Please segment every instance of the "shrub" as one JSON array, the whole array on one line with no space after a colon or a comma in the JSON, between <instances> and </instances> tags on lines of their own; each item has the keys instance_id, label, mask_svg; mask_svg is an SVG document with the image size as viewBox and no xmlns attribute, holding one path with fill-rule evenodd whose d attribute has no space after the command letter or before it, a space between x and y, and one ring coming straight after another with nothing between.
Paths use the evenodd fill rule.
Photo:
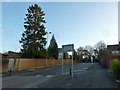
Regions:
<instances>
[{"instance_id":1,"label":"shrub","mask_svg":"<svg viewBox=\"0 0 120 90\"><path fill-rule=\"evenodd\" d=\"M112 62L112 71L113 75L116 79L120 80L120 61L118 59L114 59Z\"/></svg>"}]
</instances>

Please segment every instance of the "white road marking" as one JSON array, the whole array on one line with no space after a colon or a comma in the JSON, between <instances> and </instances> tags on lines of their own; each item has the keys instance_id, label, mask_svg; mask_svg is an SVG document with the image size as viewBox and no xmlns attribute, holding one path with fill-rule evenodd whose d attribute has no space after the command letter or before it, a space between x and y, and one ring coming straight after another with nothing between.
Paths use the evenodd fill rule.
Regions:
<instances>
[{"instance_id":1,"label":"white road marking","mask_svg":"<svg viewBox=\"0 0 120 90\"><path fill-rule=\"evenodd\" d=\"M32 72L36 69L32 69L28 70L28 71Z\"/></svg>"},{"instance_id":2,"label":"white road marking","mask_svg":"<svg viewBox=\"0 0 120 90\"><path fill-rule=\"evenodd\" d=\"M117 79L116 82L120 83L119 79L118 81Z\"/></svg>"},{"instance_id":3,"label":"white road marking","mask_svg":"<svg viewBox=\"0 0 120 90\"><path fill-rule=\"evenodd\" d=\"M63 78L65 79L70 78L68 77L70 76Z\"/></svg>"},{"instance_id":4,"label":"white road marking","mask_svg":"<svg viewBox=\"0 0 120 90\"><path fill-rule=\"evenodd\" d=\"M87 69L89 68L82 68L86 70Z\"/></svg>"},{"instance_id":5,"label":"white road marking","mask_svg":"<svg viewBox=\"0 0 120 90\"><path fill-rule=\"evenodd\" d=\"M63 73L63 75L69 74L69 72L65 72L67 73Z\"/></svg>"},{"instance_id":6,"label":"white road marking","mask_svg":"<svg viewBox=\"0 0 120 90\"><path fill-rule=\"evenodd\" d=\"M34 77L38 77L43 75L37 75Z\"/></svg>"},{"instance_id":7,"label":"white road marking","mask_svg":"<svg viewBox=\"0 0 120 90\"><path fill-rule=\"evenodd\" d=\"M45 77L54 77L52 75L48 75Z\"/></svg>"},{"instance_id":8,"label":"white road marking","mask_svg":"<svg viewBox=\"0 0 120 90\"><path fill-rule=\"evenodd\" d=\"M49 70L54 68L48 68L45 70Z\"/></svg>"}]
</instances>

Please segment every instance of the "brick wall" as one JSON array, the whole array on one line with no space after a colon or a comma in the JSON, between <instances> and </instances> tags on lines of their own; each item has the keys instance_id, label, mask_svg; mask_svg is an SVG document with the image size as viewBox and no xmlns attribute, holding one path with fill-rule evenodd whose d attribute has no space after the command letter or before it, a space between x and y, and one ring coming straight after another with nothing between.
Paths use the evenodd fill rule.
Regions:
<instances>
[{"instance_id":1,"label":"brick wall","mask_svg":"<svg viewBox=\"0 0 120 90\"><path fill-rule=\"evenodd\" d=\"M111 56L107 56L104 58L104 62L107 68L110 68L112 60L117 59L119 59L120 61L120 56L118 55L109 55Z\"/></svg>"}]
</instances>

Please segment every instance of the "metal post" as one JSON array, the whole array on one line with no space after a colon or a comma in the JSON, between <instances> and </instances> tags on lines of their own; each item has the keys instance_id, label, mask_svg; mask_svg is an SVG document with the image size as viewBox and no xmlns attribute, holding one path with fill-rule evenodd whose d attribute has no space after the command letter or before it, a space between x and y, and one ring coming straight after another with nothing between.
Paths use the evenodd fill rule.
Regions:
<instances>
[{"instance_id":1,"label":"metal post","mask_svg":"<svg viewBox=\"0 0 120 90\"><path fill-rule=\"evenodd\" d=\"M48 45L48 34L51 34L51 32L47 32L47 39L46 50L46 68L47 66L47 61L48 51L48 47L47 49Z\"/></svg>"},{"instance_id":2,"label":"metal post","mask_svg":"<svg viewBox=\"0 0 120 90\"><path fill-rule=\"evenodd\" d=\"M48 32L47 34L47 40L46 51L46 68L47 66L47 60L48 50L47 45L48 47Z\"/></svg>"},{"instance_id":3,"label":"metal post","mask_svg":"<svg viewBox=\"0 0 120 90\"><path fill-rule=\"evenodd\" d=\"M72 78L73 76L73 50L72 52Z\"/></svg>"},{"instance_id":4,"label":"metal post","mask_svg":"<svg viewBox=\"0 0 120 90\"><path fill-rule=\"evenodd\" d=\"M69 75L71 76L71 66L69 69L70 70L69 73L70 71Z\"/></svg>"},{"instance_id":5,"label":"metal post","mask_svg":"<svg viewBox=\"0 0 120 90\"><path fill-rule=\"evenodd\" d=\"M19 65L20 57L18 57L18 65L17 69L19 72Z\"/></svg>"},{"instance_id":6,"label":"metal post","mask_svg":"<svg viewBox=\"0 0 120 90\"><path fill-rule=\"evenodd\" d=\"M11 76L11 74L12 70L9 70L9 76Z\"/></svg>"},{"instance_id":7,"label":"metal post","mask_svg":"<svg viewBox=\"0 0 120 90\"><path fill-rule=\"evenodd\" d=\"M63 74L63 51L62 53L62 76Z\"/></svg>"}]
</instances>

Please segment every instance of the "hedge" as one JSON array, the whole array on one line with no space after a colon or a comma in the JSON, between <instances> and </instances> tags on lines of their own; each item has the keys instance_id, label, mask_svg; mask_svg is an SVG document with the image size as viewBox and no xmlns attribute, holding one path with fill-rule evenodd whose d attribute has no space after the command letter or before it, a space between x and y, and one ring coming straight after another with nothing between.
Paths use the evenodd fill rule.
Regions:
<instances>
[{"instance_id":1,"label":"hedge","mask_svg":"<svg viewBox=\"0 0 120 90\"><path fill-rule=\"evenodd\" d=\"M120 80L120 61L118 59L114 59L113 61L112 59L112 72L114 77L118 80Z\"/></svg>"}]
</instances>

